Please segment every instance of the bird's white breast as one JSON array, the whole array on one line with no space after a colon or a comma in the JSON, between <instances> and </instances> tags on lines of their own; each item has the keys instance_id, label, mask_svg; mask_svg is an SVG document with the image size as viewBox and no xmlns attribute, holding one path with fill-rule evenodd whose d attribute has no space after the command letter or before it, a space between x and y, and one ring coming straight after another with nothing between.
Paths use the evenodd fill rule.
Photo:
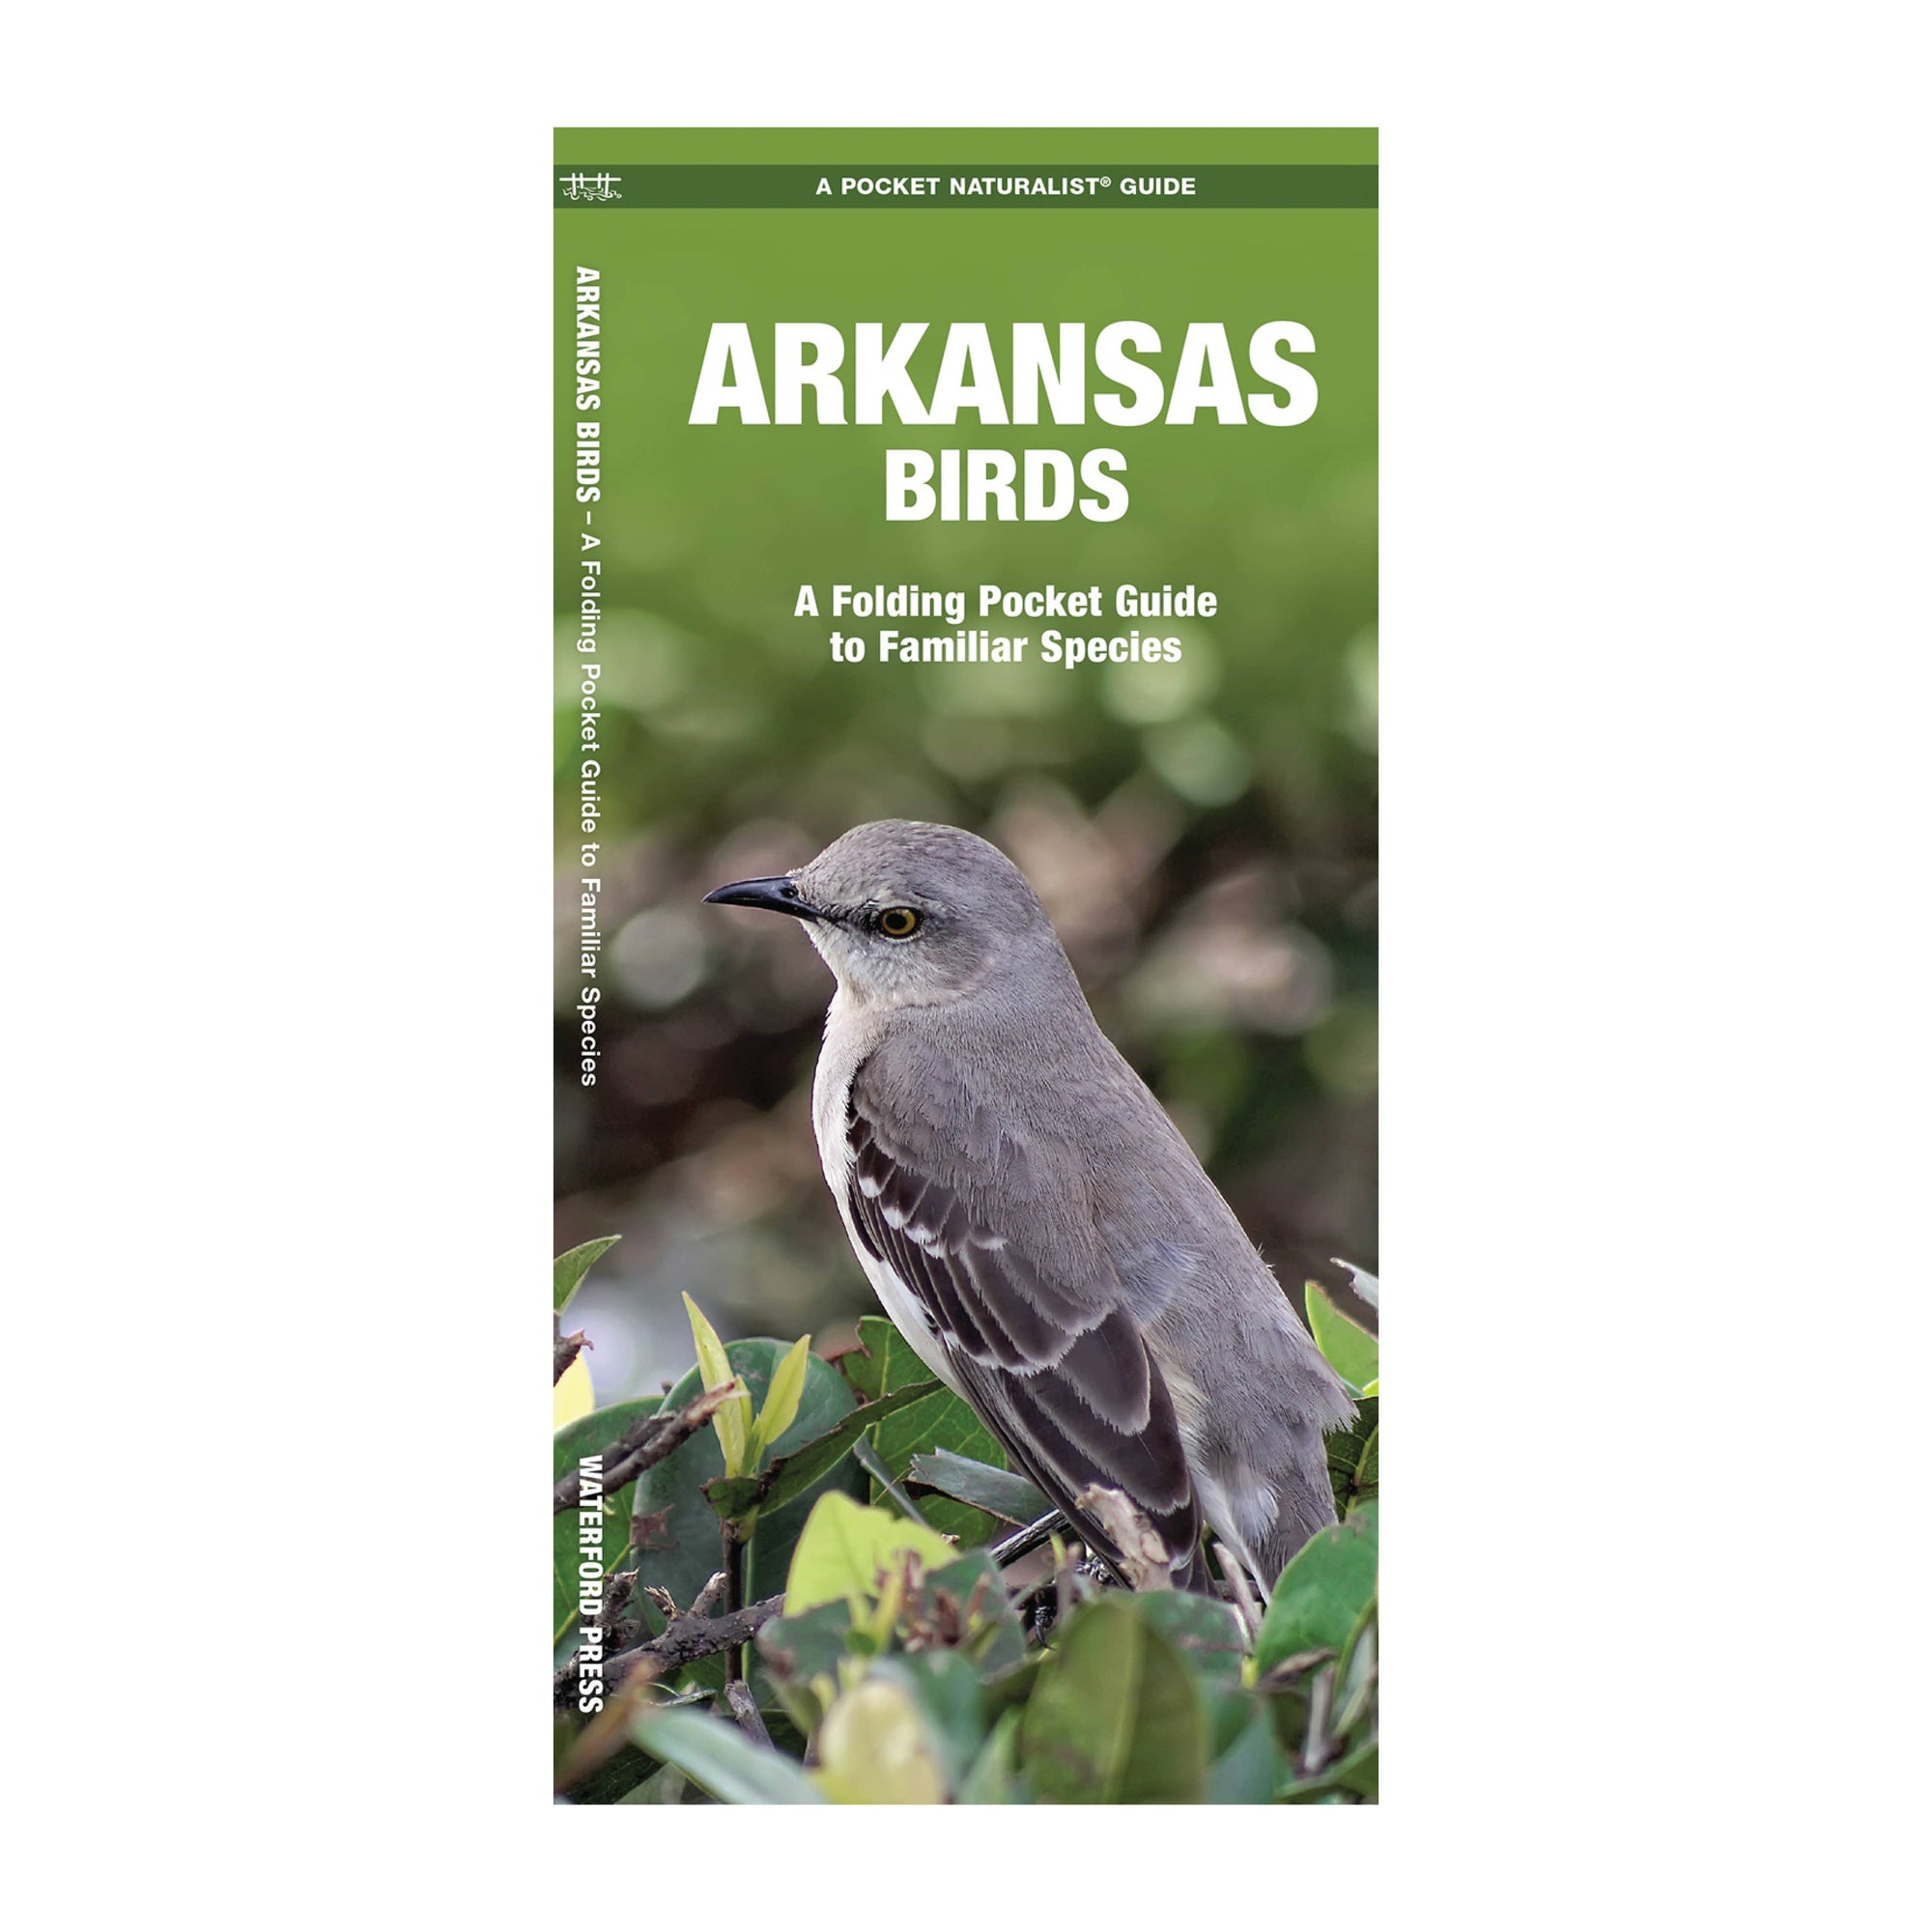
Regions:
<instances>
[{"instance_id":1,"label":"bird's white breast","mask_svg":"<svg viewBox=\"0 0 1932 1932\"><path fill-rule=\"evenodd\" d=\"M855 1255L886 1314L933 1374L956 1393L963 1394L920 1302L890 1265L872 1255L858 1236L849 1205L851 1170L856 1160L846 1133L849 1094L860 1057L849 1051L836 1051L835 1044L849 1041L858 1030L849 1016L840 1024L839 1003L844 997L842 989L834 1001L825 1041L814 1075L813 1122L824 1176Z\"/></svg>"}]
</instances>

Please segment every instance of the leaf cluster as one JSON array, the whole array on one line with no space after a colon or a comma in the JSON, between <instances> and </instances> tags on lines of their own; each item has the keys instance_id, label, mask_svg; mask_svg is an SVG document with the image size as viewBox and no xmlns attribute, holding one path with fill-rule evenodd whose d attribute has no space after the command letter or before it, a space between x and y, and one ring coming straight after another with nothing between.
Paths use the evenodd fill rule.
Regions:
<instances>
[{"instance_id":1,"label":"leaf cluster","mask_svg":"<svg viewBox=\"0 0 1932 1932\"><path fill-rule=\"evenodd\" d=\"M1291 1560L1262 1615L1211 1598L1109 1588L1056 1542L1030 1566L999 1567L989 1546L1048 1508L962 1402L933 1378L890 1321L864 1320L859 1347L833 1362L763 1337L723 1344L693 1306L697 1365L657 1404L615 1404L558 1432L559 1474L651 1412L671 1413L707 1388L738 1391L701 1429L605 1504L611 1605L603 1636L607 1656L642 1655L668 1628L702 1634L725 1581L730 1604L772 1605L753 1643L612 1685L611 1709L587 1724L573 1710L558 1718L559 1791L572 1803L1362 1803L1378 1798L1378 1396L1364 1397L1355 1428L1328 1439L1339 1520ZM579 1641L575 1515L559 1516L555 1663L567 1670ZM1355 1388L1376 1384L1375 1343L1328 1306L1315 1332Z\"/></svg>"}]
</instances>

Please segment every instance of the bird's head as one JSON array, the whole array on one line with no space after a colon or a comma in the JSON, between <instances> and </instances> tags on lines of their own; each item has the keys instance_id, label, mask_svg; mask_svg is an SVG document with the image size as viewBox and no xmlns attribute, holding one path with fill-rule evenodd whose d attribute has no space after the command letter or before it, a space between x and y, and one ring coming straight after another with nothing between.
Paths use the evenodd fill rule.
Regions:
<instances>
[{"instance_id":1,"label":"bird's head","mask_svg":"<svg viewBox=\"0 0 1932 1932\"><path fill-rule=\"evenodd\" d=\"M809 864L788 874L735 882L706 895L707 901L775 911L799 919L847 994L864 1005L936 1005L977 991L1022 958L1045 953L1065 963L1059 942L1034 892L1016 867L992 844L961 829L941 824L892 820L864 824L843 834Z\"/></svg>"}]
</instances>

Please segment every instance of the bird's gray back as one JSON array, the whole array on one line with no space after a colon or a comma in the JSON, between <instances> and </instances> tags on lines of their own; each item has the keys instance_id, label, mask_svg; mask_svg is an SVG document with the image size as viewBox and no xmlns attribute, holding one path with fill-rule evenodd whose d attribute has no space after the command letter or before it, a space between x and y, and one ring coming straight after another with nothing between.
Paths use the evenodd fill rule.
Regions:
<instances>
[{"instance_id":1,"label":"bird's gray back","mask_svg":"<svg viewBox=\"0 0 1932 1932\"><path fill-rule=\"evenodd\" d=\"M1027 1252L1074 1298L1119 1298L1130 1313L1164 1379L1205 1508L1221 1534L1251 1552L1266 1583L1306 1537L1334 1516L1321 1434L1349 1419L1353 1406L1229 1208L1156 1098L1101 1032L1062 954L1062 972L988 987L969 1000L897 1012L869 1043L854 1037L847 1057L866 1063L874 1093L922 1163Z\"/></svg>"}]
</instances>

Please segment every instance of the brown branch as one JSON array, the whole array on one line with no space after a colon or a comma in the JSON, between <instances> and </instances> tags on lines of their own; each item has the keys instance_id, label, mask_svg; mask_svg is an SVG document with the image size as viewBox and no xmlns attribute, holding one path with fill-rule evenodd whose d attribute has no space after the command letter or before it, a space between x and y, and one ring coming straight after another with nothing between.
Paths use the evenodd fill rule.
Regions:
<instances>
[{"instance_id":1,"label":"brown branch","mask_svg":"<svg viewBox=\"0 0 1932 1932\"><path fill-rule=\"evenodd\" d=\"M583 1350L593 1346L580 1330L566 1337L562 1332L559 1320L554 1313L554 1386Z\"/></svg>"},{"instance_id":2,"label":"brown branch","mask_svg":"<svg viewBox=\"0 0 1932 1932\"><path fill-rule=\"evenodd\" d=\"M731 1715L753 1742L768 1749L774 1747L748 1684L741 1679L733 1679L726 1685L725 1699Z\"/></svg>"},{"instance_id":3,"label":"brown branch","mask_svg":"<svg viewBox=\"0 0 1932 1932\"><path fill-rule=\"evenodd\" d=\"M781 1593L723 1616L703 1617L686 1614L675 1617L661 1634L611 1657L603 1664L608 1699L630 1685L661 1679L690 1663L747 1643L783 1605ZM554 1674L554 1695L557 1708L568 1708L577 1695L578 1673L574 1659Z\"/></svg>"},{"instance_id":4,"label":"brown branch","mask_svg":"<svg viewBox=\"0 0 1932 1932\"><path fill-rule=\"evenodd\" d=\"M642 1472L667 1457L707 1422L714 1411L738 1392L733 1387L703 1392L679 1410L668 1414L661 1412L643 1418L602 1452L604 1494L612 1495ZM554 1493L554 1515L578 1506L580 1498L579 1472L574 1468L556 1483Z\"/></svg>"}]
</instances>

